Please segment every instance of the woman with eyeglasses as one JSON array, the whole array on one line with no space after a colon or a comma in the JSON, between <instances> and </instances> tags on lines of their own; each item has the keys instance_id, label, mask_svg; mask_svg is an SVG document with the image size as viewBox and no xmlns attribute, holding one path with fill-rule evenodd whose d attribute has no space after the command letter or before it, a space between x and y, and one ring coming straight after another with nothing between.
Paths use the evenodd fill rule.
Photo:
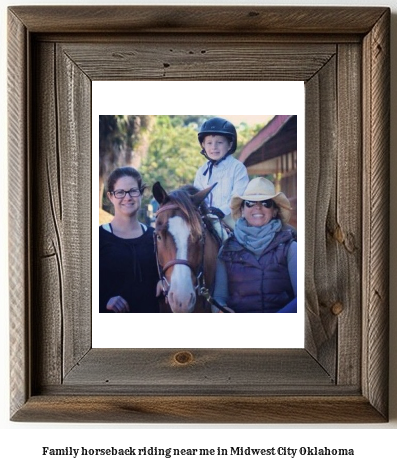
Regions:
<instances>
[{"instance_id":1,"label":"woman with eyeglasses","mask_svg":"<svg viewBox=\"0 0 397 471\"><path fill-rule=\"evenodd\" d=\"M156 287L158 280L158 274L154 250L153 229L139 222L138 217L143 192L146 187L138 171L131 167L122 167L113 171L108 178L107 187L107 196L114 207L114 217L111 223L100 226L99 231L99 306L100 312L117 312L148 313L159 312L158 301L156 297Z\"/></svg>"},{"instance_id":2,"label":"woman with eyeglasses","mask_svg":"<svg viewBox=\"0 0 397 471\"><path fill-rule=\"evenodd\" d=\"M296 298L297 294L297 251L296 232L288 223L292 209L288 199L282 192L276 192L273 183L264 177L251 179L242 196L234 195L231 200L232 217L237 219L233 235L222 245L218 258L214 297L219 303L235 312L248 313L258 313L297 312Z\"/></svg>"}]
</instances>

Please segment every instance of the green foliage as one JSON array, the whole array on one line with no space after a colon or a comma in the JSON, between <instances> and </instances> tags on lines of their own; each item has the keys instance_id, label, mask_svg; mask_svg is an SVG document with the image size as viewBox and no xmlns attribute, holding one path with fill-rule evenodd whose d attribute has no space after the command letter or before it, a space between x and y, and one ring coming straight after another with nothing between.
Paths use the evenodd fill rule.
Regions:
<instances>
[{"instance_id":1,"label":"green foliage","mask_svg":"<svg viewBox=\"0 0 397 471\"><path fill-rule=\"evenodd\" d=\"M183 119L187 117L179 116L157 116L156 121L151 134L149 147L147 156L142 163L140 170L144 180L147 184L151 186L158 180L166 190L170 191L185 184L192 184L197 170L204 162L203 157L200 153L200 148L197 137L197 121Z\"/></svg>"},{"instance_id":2,"label":"green foliage","mask_svg":"<svg viewBox=\"0 0 397 471\"><path fill-rule=\"evenodd\" d=\"M100 176L106 176L113 168L123 165L135 165L141 173L144 181L150 189L145 195L143 204L147 204L151 200L151 187L158 180L166 190L170 191L186 184L193 184L196 172L205 161L198 141L197 134L203 122L213 116L193 115L173 115L139 116L125 115L109 116L100 116ZM238 145L234 156L237 156L244 145L261 130L265 123L251 126L243 122L236 126L238 137ZM133 158L136 153L141 153L139 160ZM104 201L104 208L109 210L105 196ZM146 145L142 146L143 140Z\"/></svg>"},{"instance_id":3,"label":"green foliage","mask_svg":"<svg viewBox=\"0 0 397 471\"><path fill-rule=\"evenodd\" d=\"M170 115L171 120L174 125L187 126L189 126L198 131L198 130L205 121L212 117L211 115Z\"/></svg>"}]
</instances>

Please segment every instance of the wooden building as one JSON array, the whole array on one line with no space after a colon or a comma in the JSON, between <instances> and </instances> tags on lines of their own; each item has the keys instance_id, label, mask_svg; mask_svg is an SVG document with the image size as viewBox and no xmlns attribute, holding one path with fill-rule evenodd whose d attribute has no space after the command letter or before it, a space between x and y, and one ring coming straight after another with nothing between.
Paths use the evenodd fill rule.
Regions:
<instances>
[{"instance_id":1,"label":"wooden building","mask_svg":"<svg viewBox=\"0 0 397 471\"><path fill-rule=\"evenodd\" d=\"M297 188L297 115L275 115L273 119L253 138L243 147L238 158L246 166L250 178L258 176L262 176L267 177L273 181L277 191L283 191L289 199L294 210L290 221L292 225L296 226Z\"/></svg>"}]
</instances>

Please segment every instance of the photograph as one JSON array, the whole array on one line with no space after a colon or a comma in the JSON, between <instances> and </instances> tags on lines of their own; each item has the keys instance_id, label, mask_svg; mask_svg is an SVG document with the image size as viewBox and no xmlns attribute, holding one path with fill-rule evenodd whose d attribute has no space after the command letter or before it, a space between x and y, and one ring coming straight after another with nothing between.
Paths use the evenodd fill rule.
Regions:
<instances>
[{"instance_id":1,"label":"photograph","mask_svg":"<svg viewBox=\"0 0 397 471\"><path fill-rule=\"evenodd\" d=\"M99 115L99 309L101 313L111 312L146 313L164 312L185 313L224 312L247 313L297 313L297 115L251 116L219 116L169 115L165 116Z\"/></svg>"}]
</instances>

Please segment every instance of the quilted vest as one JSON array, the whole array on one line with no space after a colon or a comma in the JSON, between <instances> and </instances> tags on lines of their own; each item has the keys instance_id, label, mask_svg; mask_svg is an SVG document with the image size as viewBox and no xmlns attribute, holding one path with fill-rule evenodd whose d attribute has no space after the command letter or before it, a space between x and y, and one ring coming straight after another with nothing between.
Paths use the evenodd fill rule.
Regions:
<instances>
[{"instance_id":1,"label":"quilted vest","mask_svg":"<svg viewBox=\"0 0 397 471\"><path fill-rule=\"evenodd\" d=\"M290 244L295 238L292 230L286 229L277 233L274 238L259 259L239 243L234 236L227 240L219 254L219 258L224 261L227 269L229 297L228 306L236 312L257 313L276 313L295 297L288 270L287 255Z\"/></svg>"}]
</instances>

